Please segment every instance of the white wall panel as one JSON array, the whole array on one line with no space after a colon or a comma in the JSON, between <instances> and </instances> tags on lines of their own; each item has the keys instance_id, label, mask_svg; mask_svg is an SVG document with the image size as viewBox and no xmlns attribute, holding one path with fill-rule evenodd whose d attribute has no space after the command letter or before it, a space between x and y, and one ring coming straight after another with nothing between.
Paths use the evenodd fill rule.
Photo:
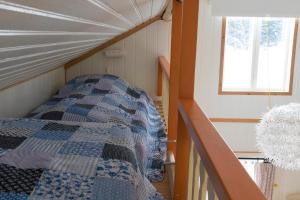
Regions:
<instances>
[{"instance_id":1,"label":"white wall panel","mask_svg":"<svg viewBox=\"0 0 300 200\"><path fill-rule=\"evenodd\" d=\"M155 96L156 92L157 70L157 57L160 55L164 55L169 61L170 57L171 23L163 21L158 21L143 29L123 40L100 52L72 67L67 72L67 81L79 75L99 73L109 73L117 75L124 79L130 83L147 91L150 95ZM124 52L124 56L119 58L109 58L104 56L104 51L108 49L119 49Z\"/></svg>"},{"instance_id":2,"label":"white wall panel","mask_svg":"<svg viewBox=\"0 0 300 200\"><path fill-rule=\"evenodd\" d=\"M286 104L293 102L300 102L300 59L299 39L297 44L293 95L291 96L274 96L270 97L266 96L238 95L218 95L218 90L221 46L221 17L212 17L210 6L207 0L201 1L200 12L198 37L197 58L195 89L195 99L208 116L212 118L260 118L263 113L267 112L270 99L271 101L271 106ZM255 135L255 128L256 124L240 123L215 123L216 128L229 146L235 151L257 151ZM275 188L273 200L280 200L285 199L286 195L290 193L300 192L300 187L299 183L300 174L296 172L285 171L281 169L277 169L275 181L279 186Z\"/></svg>"},{"instance_id":3,"label":"white wall panel","mask_svg":"<svg viewBox=\"0 0 300 200\"><path fill-rule=\"evenodd\" d=\"M25 115L39 105L45 101L52 95L61 87L64 85L64 68L62 67L42 75L35 78L1 91L0 92L0 117L21 117Z\"/></svg>"}]
</instances>

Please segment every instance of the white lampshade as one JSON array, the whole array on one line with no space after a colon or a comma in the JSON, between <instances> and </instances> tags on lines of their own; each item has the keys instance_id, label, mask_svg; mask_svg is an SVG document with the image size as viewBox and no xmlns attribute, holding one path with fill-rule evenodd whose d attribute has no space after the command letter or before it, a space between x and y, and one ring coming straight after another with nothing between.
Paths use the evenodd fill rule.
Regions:
<instances>
[{"instance_id":1,"label":"white lampshade","mask_svg":"<svg viewBox=\"0 0 300 200\"><path fill-rule=\"evenodd\" d=\"M291 170L300 170L300 104L292 104L286 105L273 108L267 113L263 117L261 121L257 126L256 137L258 149L262 151L265 157L269 158L272 163L276 166Z\"/></svg>"},{"instance_id":2,"label":"white lampshade","mask_svg":"<svg viewBox=\"0 0 300 200\"><path fill-rule=\"evenodd\" d=\"M279 17L300 17L300 0L210 0L211 2L212 14L215 16L247 16L262 17L266 16Z\"/></svg>"}]
</instances>

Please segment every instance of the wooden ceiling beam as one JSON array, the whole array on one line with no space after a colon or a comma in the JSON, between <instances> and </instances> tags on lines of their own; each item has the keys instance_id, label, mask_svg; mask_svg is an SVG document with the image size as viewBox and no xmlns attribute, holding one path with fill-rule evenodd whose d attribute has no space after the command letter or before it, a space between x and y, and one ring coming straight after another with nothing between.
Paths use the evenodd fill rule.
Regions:
<instances>
[{"instance_id":1,"label":"wooden ceiling beam","mask_svg":"<svg viewBox=\"0 0 300 200\"><path fill-rule=\"evenodd\" d=\"M151 24L159 20L160 20L162 15L161 14L152 18L133 28L126 32L121 34L102 44L79 56L80 57L75 58L68 62L64 65L65 69L67 69L80 62L88 58L102 50L112 45L133 34Z\"/></svg>"}]
</instances>

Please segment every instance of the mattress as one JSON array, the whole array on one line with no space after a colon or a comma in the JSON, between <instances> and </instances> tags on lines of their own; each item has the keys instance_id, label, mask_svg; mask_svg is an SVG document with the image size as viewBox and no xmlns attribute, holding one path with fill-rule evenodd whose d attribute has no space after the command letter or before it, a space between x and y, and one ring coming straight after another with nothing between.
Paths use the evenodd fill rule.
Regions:
<instances>
[{"instance_id":1,"label":"mattress","mask_svg":"<svg viewBox=\"0 0 300 200\"><path fill-rule=\"evenodd\" d=\"M159 181L163 179L164 169L164 162L166 155L166 140L165 125L162 120L151 99L144 91L133 87L123 80L116 76L110 75L87 75L78 77L70 81L62 88L48 101L34 110L28 117L38 119L55 120L85 122L97 122L122 124L130 129L134 136L135 140L142 142L147 146L146 151L147 156L145 172L150 181Z\"/></svg>"},{"instance_id":2,"label":"mattress","mask_svg":"<svg viewBox=\"0 0 300 200\"><path fill-rule=\"evenodd\" d=\"M144 170L144 163L145 157L144 144L140 143L134 138L134 134L129 127L122 124L105 122L91 123L45 120L33 119L2 119L0 123L0 199L69 199L112 200L119 199L134 200L138 199L153 200L158 200L162 199L147 179Z\"/></svg>"}]
</instances>

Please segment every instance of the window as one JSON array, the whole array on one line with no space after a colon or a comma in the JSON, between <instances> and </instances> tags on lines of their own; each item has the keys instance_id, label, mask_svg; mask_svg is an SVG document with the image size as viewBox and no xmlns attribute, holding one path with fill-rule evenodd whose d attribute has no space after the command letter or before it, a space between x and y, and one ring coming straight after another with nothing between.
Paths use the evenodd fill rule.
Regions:
<instances>
[{"instance_id":1,"label":"window","mask_svg":"<svg viewBox=\"0 0 300 200\"><path fill-rule=\"evenodd\" d=\"M248 158L250 159L244 158L239 158L239 160L242 165L245 169L249 175L253 180L254 182L255 180L255 166L258 162L259 163L263 162L263 159L256 159Z\"/></svg>"},{"instance_id":2,"label":"window","mask_svg":"<svg viewBox=\"0 0 300 200\"><path fill-rule=\"evenodd\" d=\"M296 19L288 18L279 18L229 17L223 18L221 64L219 90L219 94L274 94L291 95L292 89L294 61L295 57L295 49L298 23Z\"/></svg>"}]
</instances>

